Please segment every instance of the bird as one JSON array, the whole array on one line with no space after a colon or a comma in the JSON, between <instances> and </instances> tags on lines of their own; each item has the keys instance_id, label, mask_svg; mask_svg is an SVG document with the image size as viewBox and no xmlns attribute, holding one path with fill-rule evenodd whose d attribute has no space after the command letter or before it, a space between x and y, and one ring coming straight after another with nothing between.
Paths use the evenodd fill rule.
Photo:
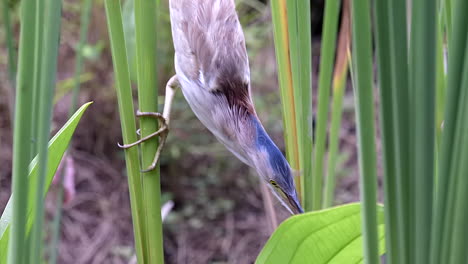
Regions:
<instances>
[{"instance_id":1,"label":"bird","mask_svg":"<svg viewBox=\"0 0 468 264\"><path fill-rule=\"evenodd\" d=\"M185 98L194 113L204 126L231 152L242 162L255 169L261 180L265 182L275 196L286 209L292 214L304 213L299 201L294 182L294 173L283 154L265 130L256 112L252 99L249 63L243 31L236 10L234 0L169 0L171 28L175 53L174 58L175 74L167 83L164 109L163 114L147 112L137 112L138 117L150 117L157 118L161 124L160 129L154 133L134 143L120 146L124 148L132 147L158 134L161 138L160 144L153 162L147 170L153 169L157 163L169 129L170 108L176 90L179 86Z\"/></svg>"}]
</instances>

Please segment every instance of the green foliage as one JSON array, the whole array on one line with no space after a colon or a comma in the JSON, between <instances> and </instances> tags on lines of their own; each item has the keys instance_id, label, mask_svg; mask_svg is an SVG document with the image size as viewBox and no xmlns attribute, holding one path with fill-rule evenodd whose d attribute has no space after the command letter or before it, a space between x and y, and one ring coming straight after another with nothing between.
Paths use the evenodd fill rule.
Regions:
<instances>
[{"instance_id":1,"label":"green foliage","mask_svg":"<svg viewBox=\"0 0 468 264\"><path fill-rule=\"evenodd\" d=\"M265 263L272 264L279 263L300 263L329 264L334 263L338 264L345 263L349 264L358 263L362 263L363 257L363 239L361 231L361 204L349 204L346 205L320 211L302 214L294 216L283 222L273 234L270 238L258 257L256 263L260 264ZM385 250L383 230L384 232L384 223L383 206L378 206L378 228L381 234L378 241L379 253L383 254Z\"/></svg>"},{"instance_id":2,"label":"green foliage","mask_svg":"<svg viewBox=\"0 0 468 264\"><path fill-rule=\"evenodd\" d=\"M120 8L120 3L112 0L105 1L107 21L109 31L114 69L116 82L116 87L121 125L124 144L135 142L137 138L135 133L136 129L130 76L122 22L122 16ZM128 179L135 242L136 254L139 261L143 263L145 256L146 240L143 238L146 232L143 209L143 194L140 176L140 165L137 148L125 149L125 156Z\"/></svg>"},{"instance_id":3,"label":"green foliage","mask_svg":"<svg viewBox=\"0 0 468 264\"><path fill-rule=\"evenodd\" d=\"M141 159L138 158L138 153L136 147L125 150L130 193L135 240L138 262L143 263L163 263L162 226L160 211L161 206L159 168L148 172L140 173L139 164L146 169L153 160L157 145L157 139L153 138L141 144ZM138 86L139 110L149 112L157 112L158 108L157 99L156 58L156 18L155 13L158 7L154 1L148 1L136 0L134 7L135 14L136 60L136 71ZM131 34L124 35L124 31L120 3L112 0L105 1L108 25L110 34L114 67L117 83L116 84L124 143L130 143L136 141L135 129L134 110L133 106L129 65L125 37L129 43ZM140 122L141 134L142 138L157 130L154 120L142 118Z\"/></svg>"},{"instance_id":4,"label":"green foliage","mask_svg":"<svg viewBox=\"0 0 468 264\"><path fill-rule=\"evenodd\" d=\"M78 109L76 112L49 142L48 151L49 155L48 160L46 177L45 182L45 188L41 197L45 196L52 180L63 156L68 146L72 136L83 114L91 103L87 103ZM10 199L0 219L0 263L6 263L7 251L10 236L11 224L13 220L12 211L14 207L12 197ZM29 187L29 190L23 190L22 195L26 196L28 201L28 207L26 208L27 216L25 219L27 226L21 227L25 230L30 230L33 219L32 211L34 202L37 198L35 187L38 180L38 156L29 164L29 171L28 180L32 183Z\"/></svg>"}]
</instances>

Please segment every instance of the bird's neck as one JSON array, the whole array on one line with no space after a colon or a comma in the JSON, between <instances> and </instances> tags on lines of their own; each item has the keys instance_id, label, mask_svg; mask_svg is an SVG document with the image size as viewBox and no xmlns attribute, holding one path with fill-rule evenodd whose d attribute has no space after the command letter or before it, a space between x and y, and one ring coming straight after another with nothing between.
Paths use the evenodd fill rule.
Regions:
<instances>
[{"instance_id":1,"label":"bird's neck","mask_svg":"<svg viewBox=\"0 0 468 264\"><path fill-rule=\"evenodd\" d=\"M270 165L272 169L280 171L285 172L290 170L289 165L286 160L283 154L271 139L263 127L259 120L255 117L252 117L256 132L255 143L257 150L261 150L266 152L268 156L267 158Z\"/></svg>"}]
</instances>

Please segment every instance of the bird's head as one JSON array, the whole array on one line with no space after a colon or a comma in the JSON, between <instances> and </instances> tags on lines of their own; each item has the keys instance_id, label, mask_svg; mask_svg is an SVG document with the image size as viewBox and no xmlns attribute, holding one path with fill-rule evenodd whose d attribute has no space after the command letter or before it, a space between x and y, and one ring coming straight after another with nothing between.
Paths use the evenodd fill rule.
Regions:
<instances>
[{"instance_id":1,"label":"bird's head","mask_svg":"<svg viewBox=\"0 0 468 264\"><path fill-rule=\"evenodd\" d=\"M261 177L271 189L275 195L290 212L294 214L303 213L303 210L300 204L295 187L292 170L284 156L267 134L260 123L255 117L253 121L255 129L255 143L253 147L255 150L255 154L253 160L254 166Z\"/></svg>"}]
</instances>

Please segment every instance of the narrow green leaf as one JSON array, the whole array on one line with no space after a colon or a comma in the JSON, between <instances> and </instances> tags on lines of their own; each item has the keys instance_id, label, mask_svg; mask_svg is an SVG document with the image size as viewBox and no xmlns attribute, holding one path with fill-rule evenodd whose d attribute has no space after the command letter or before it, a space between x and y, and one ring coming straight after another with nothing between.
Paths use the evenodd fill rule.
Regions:
<instances>
[{"instance_id":1,"label":"narrow green leaf","mask_svg":"<svg viewBox=\"0 0 468 264\"><path fill-rule=\"evenodd\" d=\"M362 215L363 219L364 249L365 263L374 264L379 264L378 247L378 238L376 204L376 191L377 179L375 139L373 81L372 54L370 18L370 3L366 0L352 2L353 62L355 69L355 86L354 84L357 125L359 162L360 174L360 194L363 205Z\"/></svg>"},{"instance_id":2,"label":"narrow green leaf","mask_svg":"<svg viewBox=\"0 0 468 264\"><path fill-rule=\"evenodd\" d=\"M72 136L81 118L85 111L91 103L87 103L80 107L72 117L67 122L55 135L49 142L48 150L49 156L46 177L45 187L43 197L45 196L50 185L64 153L67 149ZM0 219L0 264L6 263L7 254L6 249L8 248L10 229L14 220L13 215L14 200L13 202L14 192L8 202L4 210ZM27 194L28 205L25 209L27 216L24 220L28 227L25 231L30 229L32 222L32 207L34 202L37 197L35 195L35 184L38 180L38 157L36 156L29 165L29 171L28 180L32 183L29 187Z\"/></svg>"},{"instance_id":3,"label":"narrow green leaf","mask_svg":"<svg viewBox=\"0 0 468 264\"><path fill-rule=\"evenodd\" d=\"M293 0L287 2L287 8L289 51L289 57L292 73L294 104L294 115L296 119L296 133L298 160L299 170L301 174L300 180L297 184L296 188L300 190L299 194L302 200L302 205L306 211L312 210L312 195L313 191L312 178L312 140L313 136L312 125L313 118L312 109L311 68L311 42L310 9L310 1L301 1Z\"/></svg>"},{"instance_id":4,"label":"narrow green leaf","mask_svg":"<svg viewBox=\"0 0 468 264\"><path fill-rule=\"evenodd\" d=\"M260 264L265 263L271 264L294 263L312 263L317 264L334 263L338 264L343 263L351 264L360 262L363 258L363 248L361 228L361 205L356 203L304 214L293 216L282 223L269 239L258 257L256 263ZM379 250L379 254L384 254L384 221L383 208L379 206L378 215L378 219L379 229L382 233L378 240Z\"/></svg>"},{"instance_id":5,"label":"narrow green leaf","mask_svg":"<svg viewBox=\"0 0 468 264\"><path fill-rule=\"evenodd\" d=\"M284 136L286 143L286 156L292 168L299 171L300 170L299 157L299 141L297 137L296 112L293 83L292 67L289 55L290 47L288 29L287 0L280 0L278 1L271 1L272 17L276 59L278 68L278 74L283 114L283 120ZM302 188L300 184L296 184L296 188L300 197L303 197L302 192Z\"/></svg>"},{"instance_id":6,"label":"narrow green leaf","mask_svg":"<svg viewBox=\"0 0 468 264\"><path fill-rule=\"evenodd\" d=\"M396 142L394 127L395 126L394 111L392 101L392 74L390 60L390 32L388 3L384 1L376 1L374 7L374 12L376 43L378 74L378 81L380 101L380 123L382 139L383 157L383 169L385 204L386 230L387 262L392 263L397 262L398 259L403 258L403 251L400 250L399 241L400 235L398 232L399 228L398 223L398 196L396 168Z\"/></svg>"},{"instance_id":7,"label":"narrow green leaf","mask_svg":"<svg viewBox=\"0 0 468 264\"><path fill-rule=\"evenodd\" d=\"M112 56L116 82L115 88L116 88L121 126L124 144L128 144L137 141L132 92L126 48L125 44L120 3L114 0L106 0L105 4L107 21L111 45ZM125 149L125 156L128 180L135 244L137 259L139 263L145 263L146 241L143 236L146 233L144 215L143 193L140 175L140 164L138 156L138 150L135 148Z\"/></svg>"},{"instance_id":8,"label":"narrow green leaf","mask_svg":"<svg viewBox=\"0 0 468 264\"><path fill-rule=\"evenodd\" d=\"M329 0L325 2L324 21L323 26L320 59L320 70L318 84L318 95L317 118L316 141L314 155L315 159L314 164L313 198L313 203L312 210L319 210L322 206L322 195L324 172L323 173L324 163L325 145L327 140L326 133L327 131L330 95L332 80L332 75L335 56L336 38L340 4L340 0Z\"/></svg>"},{"instance_id":9,"label":"narrow green leaf","mask_svg":"<svg viewBox=\"0 0 468 264\"><path fill-rule=\"evenodd\" d=\"M13 42L13 37L11 21L10 17L10 13L12 9L8 6L8 0L1 0L3 15L3 22L5 29L6 44L8 53L8 72L9 80L13 89L14 89L15 85L16 69L16 53Z\"/></svg>"},{"instance_id":10,"label":"narrow green leaf","mask_svg":"<svg viewBox=\"0 0 468 264\"><path fill-rule=\"evenodd\" d=\"M139 110L145 112L158 112L158 107L157 70L156 65L156 40L158 8L156 1L146 0L135 0L136 51L138 94ZM161 206L161 198L159 164L156 169L141 174L143 189L143 199L146 224L145 222L146 231L143 235L145 236L147 244L146 253L148 258L146 263L162 264L164 261L162 231L162 222L160 210ZM141 164L143 169L146 169L153 161L158 145L158 140L156 137L141 143ZM141 118L140 123L141 137L145 137L157 130L157 123L154 119L148 118Z\"/></svg>"},{"instance_id":11,"label":"narrow green leaf","mask_svg":"<svg viewBox=\"0 0 468 264\"><path fill-rule=\"evenodd\" d=\"M452 194L456 184L455 179L451 176L452 170L451 164L454 153L453 149L457 146L455 139L455 127L459 118L458 113L463 65L466 54L465 49L467 41L468 18L465 11L468 10L468 1L462 0L455 0L453 8L452 35L449 41L450 46L448 55L447 90L445 106L444 127L439 155L438 177L436 185L438 186L436 198L436 206L434 214L434 221L432 233L431 260L433 264L438 264L443 262L443 255L448 256L449 246L448 236L450 232L451 214L450 215L451 205L448 196Z\"/></svg>"},{"instance_id":12,"label":"narrow green leaf","mask_svg":"<svg viewBox=\"0 0 468 264\"><path fill-rule=\"evenodd\" d=\"M434 149L435 145L435 112L436 52L436 33L437 26L435 18L436 16L436 0L414 0L412 9L413 13L412 18L412 23L413 27L411 37L412 75L413 80L411 84L413 90L412 103L412 118L411 127L413 143L412 149L414 157L412 168L412 176L414 179L413 189L411 191L414 197L413 213L414 225L411 229L414 234L414 245L409 249L414 251L414 258L411 263L427 264L430 259L430 239L431 235L434 168L433 163L435 156Z\"/></svg>"},{"instance_id":13,"label":"narrow green leaf","mask_svg":"<svg viewBox=\"0 0 468 264\"><path fill-rule=\"evenodd\" d=\"M329 142L329 151L327 163L327 177L325 182L323 207L330 207L333 205L334 199L336 180L336 167L338 155L337 156L340 138L340 128L342 116L342 110L343 98L345 93L347 81L348 64L350 59L349 53L350 45L350 29L351 24L350 17L350 5L349 0L344 0L342 9L341 26L339 37L333 80L333 94Z\"/></svg>"},{"instance_id":14,"label":"narrow green leaf","mask_svg":"<svg viewBox=\"0 0 468 264\"><path fill-rule=\"evenodd\" d=\"M15 202L15 206L11 214L14 224L11 230L11 240L9 252L9 263L16 264L23 264L25 256L23 249L26 248L26 239L25 228L27 211L27 196L25 192L29 187L27 167L30 161L32 150L31 141L30 143L33 118L32 116L33 92L34 82L33 77L35 70L30 60L34 57L34 46L30 44L34 42L35 5L31 2L22 2L21 7L21 23L18 61L17 89L15 105L14 134L13 141L12 190L13 194L12 198ZM2 254L5 258L7 254Z\"/></svg>"},{"instance_id":15,"label":"narrow green leaf","mask_svg":"<svg viewBox=\"0 0 468 264\"><path fill-rule=\"evenodd\" d=\"M39 194L45 191L48 160L48 141L50 133L51 120L52 116L52 103L56 80L58 49L60 37L61 15L61 0L45 0L45 5L44 14L39 14L44 16L43 33L42 43L43 51L36 50L36 53L42 54L41 64L40 68L36 69L41 75L37 96L39 105L37 117L38 122L37 139L38 161L38 181L33 184L37 188L34 202L35 204L33 214L35 214L33 227L30 238L31 244L31 250L29 253L29 259L30 263L36 262L42 258L43 232L44 212L45 201L43 197Z\"/></svg>"}]
</instances>

